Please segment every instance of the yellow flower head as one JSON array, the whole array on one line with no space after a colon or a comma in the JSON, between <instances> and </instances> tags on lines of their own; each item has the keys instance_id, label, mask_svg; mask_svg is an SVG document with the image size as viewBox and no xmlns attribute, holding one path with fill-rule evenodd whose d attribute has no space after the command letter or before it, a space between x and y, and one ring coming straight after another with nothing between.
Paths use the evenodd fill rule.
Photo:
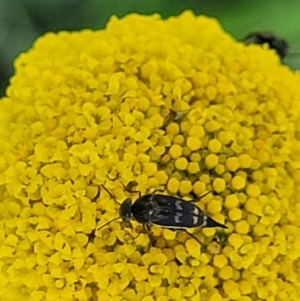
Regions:
<instances>
[{"instance_id":1,"label":"yellow flower head","mask_svg":"<svg viewBox=\"0 0 300 301\"><path fill-rule=\"evenodd\" d=\"M105 30L91 31L50 33L39 39L30 51L20 55L15 63L15 73L0 106L0 300L64 301L79 300L139 300L150 301L185 300L238 301L271 300L300 300L300 189L300 77L281 64L274 51L255 45L245 46L226 34L215 20L187 12L178 17L162 20L158 15L145 17L134 14L121 19L112 18ZM204 231L197 229L194 233L205 245L201 246L184 232L173 232L154 226L150 235L141 232L137 223L127 231L118 220L99 230L102 225L118 216L119 205L100 187L102 183L120 204L129 196L135 201L139 194L126 192L121 183L127 185L133 181L142 194L165 187L166 193L189 199L211 190L211 195L198 203L199 207L217 221L226 223L229 229L222 233L219 229Z\"/></svg>"}]
</instances>

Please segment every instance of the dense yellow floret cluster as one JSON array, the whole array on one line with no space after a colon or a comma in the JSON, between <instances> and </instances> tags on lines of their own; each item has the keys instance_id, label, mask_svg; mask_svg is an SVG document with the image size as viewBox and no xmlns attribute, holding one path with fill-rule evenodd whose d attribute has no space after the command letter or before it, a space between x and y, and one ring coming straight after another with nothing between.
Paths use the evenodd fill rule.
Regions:
<instances>
[{"instance_id":1,"label":"dense yellow floret cluster","mask_svg":"<svg viewBox=\"0 0 300 301\"><path fill-rule=\"evenodd\" d=\"M300 301L300 77L282 65L273 51L254 45L246 46L227 35L215 20L187 12L178 17L162 20L157 16L131 15L123 19L112 18L105 30L51 33L39 39L31 50L19 56L15 63L16 73L0 106L0 300L61 301L85 300L118 301L260 301ZM212 218L228 226L228 230L212 229L196 229L195 234L203 246L183 232L174 232L154 226L151 235L140 233L141 224L133 223L133 229L125 229L119 220L98 231L103 224L118 216L118 206L101 187L102 183L120 203L130 196L135 200L139 195L127 193L121 183L127 184L134 180L142 194L165 187L167 193L188 199L210 191L197 205Z\"/></svg>"}]
</instances>

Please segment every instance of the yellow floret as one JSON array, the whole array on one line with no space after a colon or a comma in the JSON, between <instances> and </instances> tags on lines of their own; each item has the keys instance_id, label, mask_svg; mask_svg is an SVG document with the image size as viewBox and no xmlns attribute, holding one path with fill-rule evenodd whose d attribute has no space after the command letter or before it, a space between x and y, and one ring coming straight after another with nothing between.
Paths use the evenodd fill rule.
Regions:
<instances>
[{"instance_id":1,"label":"yellow floret","mask_svg":"<svg viewBox=\"0 0 300 301\"><path fill-rule=\"evenodd\" d=\"M253 184L249 184L248 186L247 184L246 191L247 195L250 197L251 197L255 198L259 196L261 192L259 187L258 186Z\"/></svg>"},{"instance_id":2,"label":"yellow floret","mask_svg":"<svg viewBox=\"0 0 300 301\"><path fill-rule=\"evenodd\" d=\"M226 197L225 202L224 204L226 208L230 209L238 206L239 202L239 200L236 194L231 194Z\"/></svg>"},{"instance_id":3,"label":"yellow floret","mask_svg":"<svg viewBox=\"0 0 300 301\"><path fill-rule=\"evenodd\" d=\"M199 172L200 171L200 167L198 163L196 162L190 162L188 165L187 171L191 174L195 174Z\"/></svg>"},{"instance_id":4,"label":"yellow floret","mask_svg":"<svg viewBox=\"0 0 300 301\"><path fill-rule=\"evenodd\" d=\"M179 191L180 189L180 194L183 195L188 195L192 190L192 183L189 181L181 181Z\"/></svg>"},{"instance_id":5,"label":"yellow floret","mask_svg":"<svg viewBox=\"0 0 300 301\"><path fill-rule=\"evenodd\" d=\"M220 267L219 274L218 272L220 278L224 280L227 280L232 278L233 274L233 270L231 266L226 265L221 268Z\"/></svg>"},{"instance_id":6,"label":"yellow floret","mask_svg":"<svg viewBox=\"0 0 300 301\"><path fill-rule=\"evenodd\" d=\"M210 301L299 300L300 222L299 190L300 176L300 79L299 75L282 65L275 52L259 45L245 45L224 32L216 20L186 12L179 16L164 20L158 15L150 16L130 15L120 19L113 17L104 30L50 33L38 39L33 48L19 56L14 65L15 73L0 104L0 299L7 301L89 300L196 301L201 299ZM228 230L217 227L170 230L159 225L174 226L201 222L205 215L227 226ZM151 223L151 231L143 231L144 225L134 219ZM184 197L187 203L180 202L176 197Z\"/></svg>"},{"instance_id":7,"label":"yellow floret","mask_svg":"<svg viewBox=\"0 0 300 301\"><path fill-rule=\"evenodd\" d=\"M172 194L177 194L180 186L180 182L175 178L170 178L172 179L169 179L167 186L168 191Z\"/></svg>"},{"instance_id":8,"label":"yellow floret","mask_svg":"<svg viewBox=\"0 0 300 301\"><path fill-rule=\"evenodd\" d=\"M226 166L229 171L235 171L239 169L240 165L240 163L237 157L231 157L226 160Z\"/></svg>"},{"instance_id":9,"label":"yellow floret","mask_svg":"<svg viewBox=\"0 0 300 301\"><path fill-rule=\"evenodd\" d=\"M222 207L222 205L220 201L217 200L213 200L208 203L207 208L208 212L212 214L219 213L221 211Z\"/></svg>"},{"instance_id":10,"label":"yellow floret","mask_svg":"<svg viewBox=\"0 0 300 301\"><path fill-rule=\"evenodd\" d=\"M225 166L221 164L217 164L215 168L215 172L219 175L222 175L225 171Z\"/></svg>"},{"instance_id":11,"label":"yellow floret","mask_svg":"<svg viewBox=\"0 0 300 301\"><path fill-rule=\"evenodd\" d=\"M242 217L242 212L241 210L237 208L232 208L234 209L230 209L228 213L230 220L235 221L240 220Z\"/></svg>"},{"instance_id":12,"label":"yellow floret","mask_svg":"<svg viewBox=\"0 0 300 301\"><path fill-rule=\"evenodd\" d=\"M234 189L239 190L243 189L245 187L246 183L245 179L243 177L239 176L235 176L232 180L231 184Z\"/></svg>"},{"instance_id":13,"label":"yellow floret","mask_svg":"<svg viewBox=\"0 0 300 301\"><path fill-rule=\"evenodd\" d=\"M247 234L249 230L249 224L245 221L241 220L243 221L238 221L235 226L235 229L236 233L243 234Z\"/></svg>"},{"instance_id":14,"label":"yellow floret","mask_svg":"<svg viewBox=\"0 0 300 301\"><path fill-rule=\"evenodd\" d=\"M205 163L208 169L212 169L213 168L218 164L218 160L219 160L217 155L213 154L209 154L205 159Z\"/></svg>"},{"instance_id":15,"label":"yellow floret","mask_svg":"<svg viewBox=\"0 0 300 301\"><path fill-rule=\"evenodd\" d=\"M219 268L223 268L226 264L227 265L228 260L227 259L223 254L219 254L221 255L215 255L213 261L214 265Z\"/></svg>"},{"instance_id":16,"label":"yellow floret","mask_svg":"<svg viewBox=\"0 0 300 301\"><path fill-rule=\"evenodd\" d=\"M249 212L256 214L260 216L262 215L262 207L258 200L254 198L249 198L246 203L245 206L246 210Z\"/></svg>"},{"instance_id":17,"label":"yellow floret","mask_svg":"<svg viewBox=\"0 0 300 301\"><path fill-rule=\"evenodd\" d=\"M181 146L177 144L173 144L169 151L169 153L173 159L179 158L182 154L182 148Z\"/></svg>"},{"instance_id":18,"label":"yellow floret","mask_svg":"<svg viewBox=\"0 0 300 301\"><path fill-rule=\"evenodd\" d=\"M200 149L201 147L201 142L199 138L197 137L189 137L187 140L187 146L191 149L189 150L195 151Z\"/></svg>"},{"instance_id":19,"label":"yellow floret","mask_svg":"<svg viewBox=\"0 0 300 301\"><path fill-rule=\"evenodd\" d=\"M182 135L176 135L173 140L173 142L176 146L176 144L179 145L184 145L185 143L185 137Z\"/></svg>"},{"instance_id":20,"label":"yellow floret","mask_svg":"<svg viewBox=\"0 0 300 301\"><path fill-rule=\"evenodd\" d=\"M222 145L220 141L216 139L213 139L209 141L208 145L208 149L213 153L217 153L221 151Z\"/></svg>"},{"instance_id":21,"label":"yellow floret","mask_svg":"<svg viewBox=\"0 0 300 301\"><path fill-rule=\"evenodd\" d=\"M251 167L252 162L253 160L250 156L246 154L241 154L243 155L238 156L239 163L241 168L247 168Z\"/></svg>"},{"instance_id":22,"label":"yellow floret","mask_svg":"<svg viewBox=\"0 0 300 301\"><path fill-rule=\"evenodd\" d=\"M200 138L204 137L205 132L204 131L203 126L199 125L193 125L189 130L189 135L191 136Z\"/></svg>"},{"instance_id":23,"label":"yellow floret","mask_svg":"<svg viewBox=\"0 0 300 301\"><path fill-rule=\"evenodd\" d=\"M201 155L199 153L195 152L196 153L192 153L190 156L190 161L195 162L199 162L201 159Z\"/></svg>"},{"instance_id":24,"label":"yellow floret","mask_svg":"<svg viewBox=\"0 0 300 301\"><path fill-rule=\"evenodd\" d=\"M224 179L220 178L218 178L213 181L213 186L214 190L218 193L222 193L220 192L224 191L225 187L226 187L226 183Z\"/></svg>"},{"instance_id":25,"label":"yellow floret","mask_svg":"<svg viewBox=\"0 0 300 301\"><path fill-rule=\"evenodd\" d=\"M175 167L179 170L186 170L188 166L188 164L189 164L187 159L185 157L181 157L175 160Z\"/></svg>"}]
</instances>

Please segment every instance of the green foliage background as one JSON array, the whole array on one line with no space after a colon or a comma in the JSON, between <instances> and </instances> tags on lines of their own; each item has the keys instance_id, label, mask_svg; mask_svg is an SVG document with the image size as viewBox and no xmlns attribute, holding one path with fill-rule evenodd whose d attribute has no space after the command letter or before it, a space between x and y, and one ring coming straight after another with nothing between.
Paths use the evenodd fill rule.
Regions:
<instances>
[{"instance_id":1,"label":"green foliage background","mask_svg":"<svg viewBox=\"0 0 300 301\"><path fill-rule=\"evenodd\" d=\"M271 31L284 38L290 43L292 53L300 53L300 24L299 20L300 10L300 0L294 0L166 0L0 0L0 96L5 93L5 89L9 82L9 77L14 73L12 62L19 53L28 49L37 37L48 31L71 30L79 30L83 28L89 28L96 29L103 28L112 15L123 16L131 12L146 14L159 13L165 18L172 15L177 15L187 9L192 10L196 15L205 14L217 18L224 28L237 39L241 39L250 32L258 30L264 30Z\"/></svg>"}]
</instances>

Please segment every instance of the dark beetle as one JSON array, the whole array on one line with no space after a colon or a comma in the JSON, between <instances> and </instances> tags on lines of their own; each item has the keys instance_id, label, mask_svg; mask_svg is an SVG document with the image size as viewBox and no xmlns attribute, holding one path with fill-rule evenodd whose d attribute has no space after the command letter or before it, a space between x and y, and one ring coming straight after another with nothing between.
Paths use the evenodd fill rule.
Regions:
<instances>
[{"instance_id":1,"label":"dark beetle","mask_svg":"<svg viewBox=\"0 0 300 301\"><path fill-rule=\"evenodd\" d=\"M270 49L274 49L280 57L282 59L284 59L288 54L289 50L289 46L287 42L283 39L273 34L274 33L267 32L261 31L263 32L253 32L247 35L243 40L244 43L248 45L249 44L257 44L259 45L268 44Z\"/></svg>"},{"instance_id":2,"label":"dark beetle","mask_svg":"<svg viewBox=\"0 0 300 301\"><path fill-rule=\"evenodd\" d=\"M102 185L103 189L110 195L112 199L120 205L119 216L111 220L99 228L99 230L114 221L121 218L126 225L131 225L132 216L137 222L142 223L144 230L149 230L152 224L173 230L179 230L184 231L189 235L195 239L201 244L201 242L193 235L186 230L188 228L202 228L207 227L209 228L214 227L227 228L226 226L215 221L200 210L194 203L198 201L210 192L206 193L198 198L188 201L182 199L177 197L160 194L155 194L156 191L150 194L143 195L143 197L139 191L139 197L132 205L132 199L128 198L121 204L118 203L113 195Z\"/></svg>"}]
</instances>

